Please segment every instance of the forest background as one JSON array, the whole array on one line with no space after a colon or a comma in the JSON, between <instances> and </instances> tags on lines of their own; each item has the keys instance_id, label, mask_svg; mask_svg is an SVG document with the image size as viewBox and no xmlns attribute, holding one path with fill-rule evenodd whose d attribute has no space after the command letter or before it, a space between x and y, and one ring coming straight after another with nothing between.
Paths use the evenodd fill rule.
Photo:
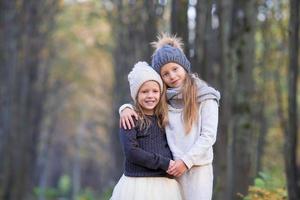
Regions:
<instances>
[{"instance_id":1,"label":"forest background","mask_svg":"<svg viewBox=\"0 0 300 200\"><path fill-rule=\"evenodd\" d=\"M118 109L120 105L130 101L127 75L134 63L140 60L150 61L153 50L149 43L155 40L158 33L163 32L173 33L182 38L185 44L185 52L192 64L193 71L221 92L220 117L217 142L214 147L214 200L253 199L300 199L300 164L298 104L299 34L299 1L293 0L130 0L0 0L0 199L9 200L36 199L40 200L61 199L91 200L98 199L108 199L114 186L123 172L123 156L118 136Z\"/></svg>"}]
</instances>

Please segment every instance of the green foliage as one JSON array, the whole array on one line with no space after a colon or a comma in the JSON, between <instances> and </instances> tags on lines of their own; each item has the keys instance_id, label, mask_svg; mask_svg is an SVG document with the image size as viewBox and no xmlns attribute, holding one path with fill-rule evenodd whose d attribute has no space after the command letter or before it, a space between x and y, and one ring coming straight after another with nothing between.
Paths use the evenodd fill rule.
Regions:
<instances>
[{"instance_id":1,"label":"green foliage","mask_svg":"<svg viewBox=\"0 0 300 200\"><path fill-rule=\"evenodd\" d=\"M59 180L58 187L59 192L63 195L67 195L70 192L71 188L71 179L68 175L64 175L62 176L61 176Z\"/></svg>"},{"instance_id":2,"label":"green foliage","mask_svg":"<svg viewBox=\"0 0 300 200\"><path fill-rule=\"evenodd\" d=\"M36 198L37 200L37 197L42 195L46 197L47 200L54 199L60 196L59 193L59 191L55 188L46 188L44 189L36 187L35 189L34 187L34 195Z\"/></svg>"},{"instance_id":3,"label":"green foliage","mask_svg":"<svg viewBox=\"0 0 300 200\"><path fill-rule=\"evenodd\" d=\"M111 188L109 188L105 190L102 195L100 199L103 200L109 200L110 196L111 197L113 189Z\"/></svg>"},{"instance_id":4,"label":"green foliage","mask_svg":"<svg viewBox=\"0 0 300 200\"><path fill-rule=\"evenodd\" d=\"M97 199L94 194L90 189L86 189L81 192L80 193L75 199L76 200L95 200Z\"/></svg>"},{"instance_id":5,"label":"green foliage","mask_svg":"<svg viewBox=\"0 0 300 200\"><path fill-rule=\"evenodd\" d=\"M249 194L242 199L247 200L283 200L287 199L287 192L283 185L282 181L280 181L276 180L281 178L271 176L270 174L264 172L260 172L258 177L254 179L254 185L249 187L248 193Z\"/></svg>"},{"instance_id":6,"label":"green foliage","mask_svg":"<svg viewBox=\"0 0 300 200\"><path fill-rule=\"evenodd\" d=\"M60 178L58 182L58 186L55 188L49 187L44 189L36 187L33 192L36 200L40 195L44 196L46 200L55 200L57 199L68 200L70 199L71 187L72 189L71 179L68 175L64 174ZM84 190L83 188L75 198L75 200L95 200L100 198L96 197L95 193L91 189L85 188ZM102 199L109 199L110 196L105 196L99 199Z\"/></svg>"},{"instance_id":7,"label":"green foliage","mask_svg":"<svg viewBox=\"0 0 300 200\"><path fill-rule=\"evenodd\" d=\"M56 188L37 188L39 187L34 188L34 195L37 197L41 195L46 196L44 197L48 200L59 198L66 197L70 194L71 188L71 180L69 176L65 174L61 176L58 182L58 187Z\"/></svg>"}]
</instances>

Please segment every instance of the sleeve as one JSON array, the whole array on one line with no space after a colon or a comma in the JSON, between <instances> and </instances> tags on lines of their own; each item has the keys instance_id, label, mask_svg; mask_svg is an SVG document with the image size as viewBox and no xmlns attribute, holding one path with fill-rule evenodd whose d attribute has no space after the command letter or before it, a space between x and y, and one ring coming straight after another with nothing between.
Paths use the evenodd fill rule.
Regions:
<instances>
[{"instance_id":1,"label":"sleeve","mask_svg":"<svg viewBox=\"0 0 300 200\"><path fill-rule=\"evenodd\" d=\"M119 111L119 115L120 115L122 111L126 108L129 108L133 110L133 106L130 104L122 104L124 105L120 106Z\"/></svg>"},{"instance_id":2,"label":"sleeve","mask_svg":"<svg viewBox=\"0 0 300 200\"><path fill-rule=\"evenodd\" d=\"M200 133L194 144L193 144L191 148L182 158L183 161L189 169L194 165L194 161L197 160L203 156L204 156L207 151L212 147L216 140L218 123L218 103L214 100L206 100L205 102L204 100L202 107L200 111L201 116L199 119L199 123L201 123L201 128Z\"/></svg>"},{"instance_id":3,"label":"sleeve","mask_svg":"<svg viewBox=\"0 0 300 200\"><path fill-rule=\"evenodd\" d=\"M131 162L142 166L151 169L162 169L166 171L168 169L169 165L170 159L155 153L148 152L139 147L139 145L137 139L137 132L136 128L132 128L134 129L128 130L120 129L120 133L119 134L120 138L126 158L127 160Z\"/></svg>"}]
</instances>

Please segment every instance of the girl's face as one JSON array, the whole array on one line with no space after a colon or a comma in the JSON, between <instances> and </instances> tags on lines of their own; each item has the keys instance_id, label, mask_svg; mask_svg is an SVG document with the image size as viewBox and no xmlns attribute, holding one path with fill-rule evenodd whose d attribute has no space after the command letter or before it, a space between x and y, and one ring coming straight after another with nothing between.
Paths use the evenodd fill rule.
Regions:
<instances>
[{"instance_id":1,"label":"girl's face","mask_svg":"<svg viewBox=\"0 0 300 200\"><path fill-rule=\"evenodd\" d=\"M171 63L173 62L165 64L161 69L161 71L160 73L163 80L165 84L169 87L173 88L182 86L183 83L186 77L186 73L185 69L178 64L176 63Z\"/></svg>"},{"instance_id":2,"label":"girl's face","mask_svg":"<svg viewBox=\"0 0 300 200\"><path fill-rule=\"evenodd\" d=\"M160 88L159 84L155 81L147 81L141 86L139 90L137 99L138 103L142 108L145 114L149 115L153 115L154 113L154 109L159 102L160 98Z\"/></svg>"}]
</instances>

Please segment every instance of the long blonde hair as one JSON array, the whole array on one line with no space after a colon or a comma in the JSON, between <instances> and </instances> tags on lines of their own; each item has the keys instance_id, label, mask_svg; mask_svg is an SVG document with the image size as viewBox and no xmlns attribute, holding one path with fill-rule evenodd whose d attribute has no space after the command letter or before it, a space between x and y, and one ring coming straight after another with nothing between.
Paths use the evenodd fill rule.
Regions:
<instances>
[{"instance_id":1,"label":"long blonde hair","mask_svg":"<svg viewBox=\"0 0 300 200\"><path fill-rule=\"evenodd\" d=\"M158 124L160 128L165 128L168 123L168 105L166 99L166 87L164 83L162 94L161 92L160 97L160 99L158 103L154 109L154 114L158 119ZM138 100L139 90L136 96L135 112L136 111L137 113L139 117L138 126L140 130L146 129L150 126L151 122L144 112L143 113L143 109L141 106L138 102Z\"/></svg>"},{"instance_id":2,"label":"long blonde hair","mask_svg":"<svg viewBox=\"0 0 300 200\"><path fill-rule=\"evenodd\" d=\"M195 78L191 77L193 76L197 77L197 75L186 72L186 77L183 83L182 90L181 90L183 98L183 102L184 106L183 111L183 120L186 134L190 132L194 123L198 120L199 115L198 117L199 104L197 101L197 86ZM157 36L157 41L152 42L151 44L155 49L154 53L155 52L167 44L171 46L180 49L183 53L183 43L181 38L176 36L177 35L171 35L167 33L162 33Z\"/></svg>"},{"instance_id":3,"label":"long blonde hair","mask_svg":"<svg viewBox=\"0 0 300 200\"><path fill-rule=\"evenodd\" d=\"M185 130L186 134L190 132L194 123L197 122L198 118L199 118L198 114L199 108L199 104L197 100L197 86L195 78L192 77L192 74L188 73L186 73L186 77L183 83L182 88L183 106L184 104L183 113L183 118ZM193 75L197 76L196 74Z\"/></svg>"}]
</instances>

